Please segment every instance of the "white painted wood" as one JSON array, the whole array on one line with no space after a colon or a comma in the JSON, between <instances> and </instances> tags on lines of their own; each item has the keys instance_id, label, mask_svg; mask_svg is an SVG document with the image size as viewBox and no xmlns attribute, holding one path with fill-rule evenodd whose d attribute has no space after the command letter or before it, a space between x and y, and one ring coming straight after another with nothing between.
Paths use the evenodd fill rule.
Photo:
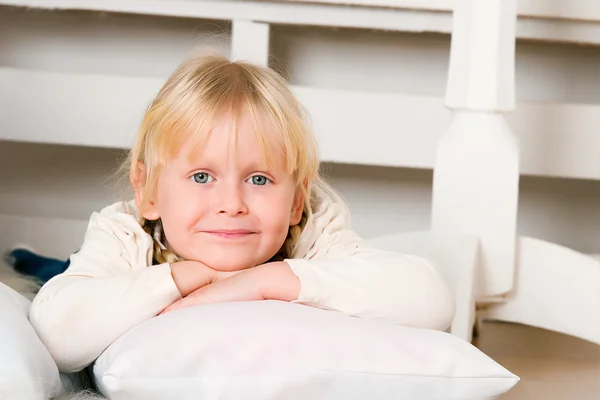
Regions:
<instances>
[{"instance_id":1,"label":"white painted wood","mask_svg":"<svg viewBox=\"0 0 600 400\"><path fill-rule=\"evenodd\" d=\"M429 2L420 2L422 6L402 8L392 8L349 6L338 4L318 4L311 2L304 4L288 4L284 2L262 1L249 2L238 0L148 1L97 0L0 0L0 5L9 5L38 8L68 10L108 11L112 12L227 20L244 19L271 23L392 30L397 31L450 33L452 24L449 6L445 6L441 13L436 1L433 6L428 6ZM525 17L518 22L517 37L521 38L573 42L600 44L600 24L593 13L585 12L593 7L593 0L579 0L575 8L568 7L550 8L540 3L524 9ZM549 13L552 19L536 17L542 17ZM572 19L573 15L583 20Z\"/></svg>"},{"instance_id":2,"label":"white painted wood","mask_svg":"<svg viewBox=\"0 0 600 400\"><path fill-rule=\"evenodd\" d=\"M600 21L600 13L597 0L572 0L568 2L543 0L521 0L518 5L518 15L540 18L570 19L579 20ZM351 6L376 7L427 10L452 12L456 0L272 0L268 1L255 1L254 3L261 3L271 6L278 5L268 3L291 3L297 6L310 6L316 3L332 6ZM7 0L1 2L8 4L35 7L64 8L86 8L91 7L95 8L111 7L116 1L107 0L85 1L89 5L81 5L82 0ZM145 1L149 3L160 3L156 6L165 9L169 6L163 3L176 3L169 0L162 0L162 6L160 1ZM225 0L221 3L229 2L234 4L240 0L229 1ZM137 7L143 8L144 4Z\"/></svg>"},{"instance_id":3,"label":"white painted wood","mask_svg":"<svg viewBox=\"0 0 600 400\"><path fill-rule=\"evenodd\" d=\"M454 292L455 300L455 315L449 332L469 342L472 340L472 335L475 319L476 282L479 265L478 238L466 235L459 238L457 242L448 251L448 247L437 242L434 233L430 230L423 230L385 235L372 238L368 240L369 244L376 248L420 256L434 262L442 275Z\"/></svg>"},{"instance_id":4,"label":"white painted wood","mask_svg":"<svg viewBox=\"0 0 600 400\"><path fill-rule=\"evenodd\" d=\"M517 22L517 39L524 39L572 43L598 46L596 45L600 45L600 25L598 22L584 21L576 21L565 19L548 21L544 20L528 18L523 18Z\"/></svg>"},{"instance_id":5,"label":"white painted wood","mask_svg":"<svg viewBox=\"0 0 600 400\"><path fill-rule=\"evenodd\" d=\"M284 60L284 68L280 68L297 85L334 89L430 96L435 97L444 96L447 81L450 41L448 36L425 34L418 35L401 32L364 31L352 30L334 30L322 28L278 26L273 30L272 51L277 61ZM522 41L516 47L516 96L519 102L566 103L600 104L600 81L597 77L600 70L600 52L597 47ZM35 28L33 20L30 25L19 26L21 36Z\"/></svg>"},{"instance_id":6,"label":"white painted wood","mask_svg":"<svg viewBox=\"0 0 600 400\"><path fill-rule=\"evenodd\" d=\"M260 22L241 20L235 19L232 25L232 40L230 57L234 60L240 60L247 61L264 66L268 66L269 56L269 35L270 29L269 24Z\"/></svg>"},{"instance_id":7,"label":"white painted wood","mask_svg":"<svg viewBox=\"0 0 600 400\"><path fill-rule=\"evenodd\" d=\"M556 244L529 237L520 237L518 243L517 271L514 291L510 293L502 304L490 306L485 312L485 318L526 324L578 337L600 345L600 260L593 258Z\"/></svg>"},{"instance_id":8,"label":"white painted wood","mask_svg":"<svg viewBox=\"0 0 600 400\"><path fill-rule=\"evenodd\" d=\"M294 3L318 3L336 5L363 6L374 7L406 8L415 9L425 9L443 11L452 11L452 0L273 0L276 1Z\"/></svg>"},{"instance_id":9,"label":"white painted wood","mask_svg":"<svg viewBox=\"0 0 600 400\"><path fill-rule=\"evenodd\" d=\"M0 139L49 143L119 148L129 147L137 130L144 109L163 83L161 78L128 77L85 74L67 74L0 67L0 108ZM446 126L451 122L451 114L443 105L442 98L308 88L295 86L293 90L309 111L320 143L321 153L324 161L398 167L434 168L436 147ZM519 139L521 147L521 174L600 180L598 164L600 156L600 106L561 104L522 104L508 118L508 124ZM369 141L363 140L367 132ZM32 114L36 118L24 118Z\"/></svg>"},{"instance_id":10,"label":"white painted wood","mask_svg":"<svg viewBox=\"0 0 600 400\"><path fill-rule=\"evenodd\" d=\"M400 232L431 229L431 171L415 169L372 167L342 164L327 164L323 166L327 177L348 201L352 215L352 226L361 235L367 238ZM600 189L600 181L522 177L520 182L518 231L520 235L532 236L573 248L586 253L600 253Z\"/></svg>"},{"instance_id":11,"label":"white painted wood","mask_svg":"<svg viewBox=\"0 0 600 400\"><path fill-rule=\"evenodd\" d=\"M457 306L451 329L453 334L471 343L477 319L476 300L479 295L479 279L481 271L479 240L476 236L468 235L462 235L456 249L453 249L456 258L455 269L462 272L456 284L456 302ZM441 260L444 254L438 254L438 260Z\"/></svg>"},{"instance_id":12,"label":"white painted wood","mask_svg":"<svg viewBox=\"0 0 600 400\"><path fill-rule=\"evenodd\" d=\"M455 4L450 61L445 100L445 104L452 109L462 109L490 111L513 111L515 104L515 95L514 91L516 0L489 0L485 2L464 0L456 0Z\"/></svg>"},{"instance_id":13,"label":"white painted wood","mask_svg":"<svg viewBox=\"0 0 600 400\"><path fill-rule=\"evenodd\" d=\"M438 145L434 171L432 214L432 228L438 242L446 246L445 253L450 253L457 242L457 236L467 234L476 235L480 241L482 263L480 297L498 296L511 290L514 282L515 243L519 181L519 145L501 113L514 107L514 55L516 0L491 0L484 3L476 0L457 0L455 4L454 21L446 100L446 105L452 110L453 118Z\"/></svg>"},{"instance_id":14,"label":"white painted wood","mask_svg":"<svg viewBox=\"0 0 600 400\"><path fill-rule=\"evenodd\" d=\"M0 5L12 5L46 9L69 10L108 11L112 12L223 20L248 20L280 24L289 24L357 28L411 31L450 32L451 23L448 15L430 11L397 10L358 7L336 6L335 7L316 4L289 4L267 1L221 0L197 0L189 1L167 0L148 1L96 0L85 1L77 0L0 0Z\"/></svg>"},{"instance_id":15,"label":"white painted wood","mask_svg":"<svg viewBox=\"0 0 600 400\"><path fill-rule=\"evenodd\" d=\"M518 2L518 15L553 18L578 19L583 20L600 21L600 9L596 0L575 0L567 1L531 0L522 0ZM389 7L433 10L442 11L452 11L455 1L453 0L279 0L279 1L299 3L317 3L362 6Z\"/></svg>"},{"instance_id":16,"label":"white painted wood","mask_svg":"<svg viewBox=\"0 0 600 400\"><path fill-rule=\"evenodd\" d=\"M229 55L231 30L230 24L226 21L174 18L93 12L59 12L18 8L0 7L0 66L67 73L103 74L120 76L166 78L174 71L183 59L196 52L217 51Z\"/></svg>"},{"instance_id":17,"label":"white painted wood","mask_svg":"<svg viewBox=\"0 0 600 400\"><path fill-rule=\"evenodd\" d=\"M600 105L548 104L526 104L520 103L515 111L506 116L508 125L519 141L520 153L520 172L534 175L555 176L599 180L600 176ZM546 171L542 175L536 171Z\"/></svg>"},{"instance_id":18,"label":"white painted wood","mask_svg":"<svg viewBox=\"0 0 600 400\"><path fill-rule=\"evenodd\" d=\"M477 235L480 239L482 267L481 296L486 297L502 294L512 289L513 281L519 174L518 146L501 116L481 112L461 111L455 113L454 119L442 138L439 145L434 173L432 209L432 228L441 242L453 247L457 235L468 234Z\"/></svg>"},{"instance_id":19,"label":"white painted wood","mask_svg":"<svg viewBox=\"0 0 600 400\"><path fill-rule=\"evenodd\" d=\"M99 75L86 75L51 73L10 69L0 69L0 109L4 110L0 115L0 123L3 139L13 140L121 148L131 146L145 109L162 84L160 79L129 77L118 77Z\"/></svg>"},{"instance_id":20,"label":"white painted wood","mask_svg":"<svg viewBox=\"0 0 600 400\"><path fill-rule=\"evenodd\" d=\"M0 41L0 66L32 70L125 76L166 78L187 55L208 47L226 54L230 53L231 28L228 22L91 12L54 12L3 7L0 11L0 37L11 39ZM278 25L271 33L271 64L297 85L321 88L443 97L447 79L449 40L447 35L415 34L400 32L368 31ZM517 98L522 102L600 104L600 80L596 79L600 64L600 54L595 47L522 41L517 48Z\"/></svg>"},{"instance_id":21,"label":"white painted wood","mask_svg":"<svg viewBox=\"0 0 600 400\"><path fill-rule=\"evenodd\" d=\"M563 1L541 0L518 0L518 11L519 15L523 15L540 17L557 18L572 19L594 21L600 21L600 5L597 0L577 0Z\"/></svg>"},{"instance_id":22,"label":"white painted wood","mask_svg":"<svg viewBox=\"0 0 600 400\"><path fill-rule=\"evenodd\" d=\"M499 0L482 3L475 0L456 0L455 7L448 87L446 103L453 112L453 119L439 146L434 174L432 210L432 227L436 242L443 250L441 254L451 254L460 236L466 233L478 236L481 247L481 279L477 288L477 302L488 305L491 318L523 323L573 335L600 344L600 266L594 259L548 242L518 239L516 229L519 188L519 145L506 123L503 113L513 110L514 104L514 54L516 1Z\"/></svg>"}]
</instances>

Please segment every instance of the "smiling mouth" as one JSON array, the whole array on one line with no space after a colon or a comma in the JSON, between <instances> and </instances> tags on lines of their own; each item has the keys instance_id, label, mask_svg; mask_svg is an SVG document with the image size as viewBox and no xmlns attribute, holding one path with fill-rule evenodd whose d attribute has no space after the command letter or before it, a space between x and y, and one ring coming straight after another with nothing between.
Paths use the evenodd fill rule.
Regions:
<instances>
[{"instance_id":1,"label":"smiling mouth","mask_svg":"<svg viewBox=\"0 0 600 400\"><path fill-rule=\"evenodd\" d=\"M206 233L218 237L226 239L235 239L244 238L248 237L257 233L257 232L253 231L243 230L214 230L210 231L203 231Z\"/></svg>"}]
</instances>

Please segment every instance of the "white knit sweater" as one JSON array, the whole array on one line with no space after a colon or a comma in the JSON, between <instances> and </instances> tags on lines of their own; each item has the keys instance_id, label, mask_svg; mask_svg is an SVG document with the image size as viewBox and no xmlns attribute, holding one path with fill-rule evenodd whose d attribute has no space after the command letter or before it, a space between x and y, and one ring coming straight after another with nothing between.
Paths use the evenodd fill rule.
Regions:
<instances>
[{"instance_id":1,"label":"white knit sweater","mask_svg":"<svg viewBox=\"0 0 600 400\"><path fill-rule=\"evenodd\" d=\"M35 297L30 312L31 323L63 372L79 371L90 364L116 339L135 326L152 318L163 309L181 297L172 278L170 264L152 265L152 238L140 227L135 202L118 202L92 215L81 249L71 257L71 264L66 272L50 280ZM432 263L415 256L394 253L370 248L350 229L347 210L337 197L316 189L313 214L303 231L292 258L286 260L300 280L301 291L297 302L322 308L336 310L356 317L382 319L405 325L436 329L446 329L450 324L454 310L453 296Z\"/></svg>"}]
</instances>

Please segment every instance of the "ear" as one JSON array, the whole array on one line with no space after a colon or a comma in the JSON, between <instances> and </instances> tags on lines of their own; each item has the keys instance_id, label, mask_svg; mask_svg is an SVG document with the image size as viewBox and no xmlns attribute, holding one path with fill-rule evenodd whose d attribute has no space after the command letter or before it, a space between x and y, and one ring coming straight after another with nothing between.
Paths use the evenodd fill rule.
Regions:
<instances>
[{"instance_id":1,"label":"ear","mask_svg":"<svg viewBox=\"0 0 600 400\"><path fill-rule=\"evenodd\" d=\"M141 215L148 220L158 220L160 217L153 199L144 199L144 191L146 187L146 183L147 171L146 167L142 162L138 162L135 170L130 172L130 181L135 193L136 204Z\"/></svg>"},{"instance_id":2,"label":"ear","mask_svg":"<svg viewBox=\"0 0 600 400\"><path fill-rule=\"evenodd\" d=\"M296 191L290 215L290 221L289 225L292 226L298 225L300 222L304 208L305 197L302 190L298 187ZM306 191L307 185L307 180L303 184Z\"/></svg>"}]
</instances>

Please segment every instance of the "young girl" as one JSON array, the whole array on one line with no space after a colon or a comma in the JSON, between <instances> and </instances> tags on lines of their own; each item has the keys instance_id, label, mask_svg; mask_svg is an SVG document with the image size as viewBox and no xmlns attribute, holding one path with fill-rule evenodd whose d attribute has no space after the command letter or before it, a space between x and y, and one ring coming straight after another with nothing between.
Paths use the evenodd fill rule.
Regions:
<instances>
[{"instance_id":1,"label":"young girl","mask_svg":"<svg viewBox=\"0 0 600 400\"><path fill-rule=\"evenodd\" d=\"M191 306L220 302L260 300L267 299L296 302L365 318L383 319L406 325L436 329L447 329L453 316L453 297L433 265L424 259L368 248L349 227L347 210L338 196L318 176L319 165L316 142L305 121L303 110L281 77L270 69L213 56L189 58L170 77L147 109L128 163L129 177L135 192L135 201L116 203L92 215L81 249L72 256L69 268L46 283L33 301L29 319L63 372L76 372L88 366L115 340L135 326L160 314Z\"/></svg>"}]
</instances>

